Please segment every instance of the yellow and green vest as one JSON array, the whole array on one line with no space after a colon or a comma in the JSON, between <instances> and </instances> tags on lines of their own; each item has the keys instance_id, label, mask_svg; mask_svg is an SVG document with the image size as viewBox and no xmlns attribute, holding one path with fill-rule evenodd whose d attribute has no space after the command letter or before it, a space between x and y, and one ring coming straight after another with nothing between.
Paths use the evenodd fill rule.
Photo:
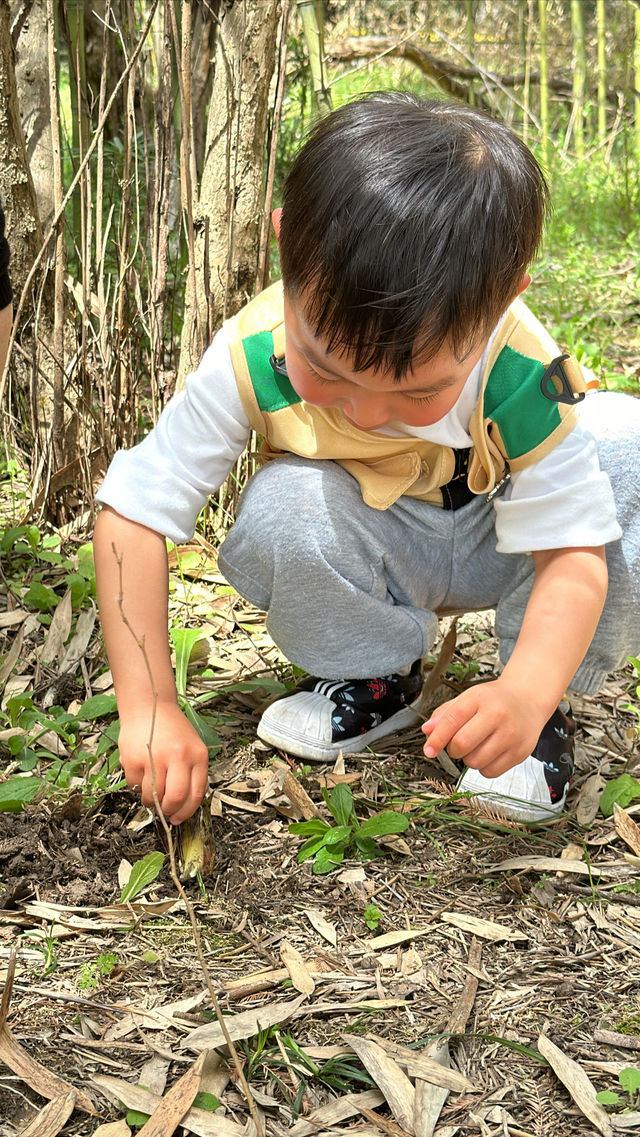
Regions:
<instances>
[{"instance_id":1,"label":"yellow and green vest","mask_svg":"<svg viewBox=\"0 0 640 1137\"><path fill-rule=\"evenodd\" d=\"M455 449L414 437L395 437L364 431L350 424L337 408L313 406L301 400L284 374L275 373L270 360L286 355L282 284L278 282L261 293L226 324L227 336L239 394L252 428L261 436L261 457L266 460L287 452L315 460L335 460L359 481L364 502L383 511L404 494L442 506L441 488L451 482L457 465ZM509 308L492 345L482 377L480 393L469 424L473 445L469 461L468 486L473 494L490 494L510 471L518 471L534 463L553 449L573 428L577 420L576 404L589 387L576 360L555 355L552 342L524 303L517 299Z\"/></svg>"}]
</instances>

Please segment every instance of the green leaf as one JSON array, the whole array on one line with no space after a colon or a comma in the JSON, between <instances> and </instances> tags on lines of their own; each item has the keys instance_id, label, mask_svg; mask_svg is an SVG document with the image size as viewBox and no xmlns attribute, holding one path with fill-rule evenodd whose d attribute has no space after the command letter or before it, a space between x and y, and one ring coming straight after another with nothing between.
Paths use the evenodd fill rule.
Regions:
<instances>
[{"instance_id":1,"label":"green leaf","mask_svg":"<svg viewBox=\"0 0 640 1137\"><path fill-rule=\"evenodd\" d=\"M186 697L186 686L189 660L195 643L203 636L202 629L186 628L173 628L170 633L171 641L176 654L176 686L179 695Z\"/></svg>"},{"instance_id":2,"label":"green leaf","mask_svg":"<svg viewBox=\"0 0 640 1137\"><path fill-rule=\"evenodd\" d=\"M381 854L381 851L372 838L368 836L364 836L359 833L355 833L355 841L356 847L365 859L373 859Z\"/></svg>"},{"instance_id":3,"label":"green leaf","mask_svg":"<svg viewBox=\"0 0 640 1137\"><path fill-rule=\"evenodd\" d=\"M360 826L359 831L361 835L374 837L403 832L409 827L410 821L406 815L393 811L386 811L378 814L363 822Z\"/></svg>"},{"instance_id":4,"label":"green leaf","mask_svg":"<svg viewBox=\"0 0 640 1137\"><path fill-rule=\"evenodd\" d=\"M181 709L208 748L219 748L221 744L220 736L209 724L206 718L194 710L187 698L181 697L179 701Z\"/></svg>"},{"instance_id":5,"label":"green leaf","mask_svg":"<svg viewBox=\"0 0 640 1137\"><path fill-rule=\"evenodd\" d=\"M126 1115L126 1121L129 1126L133 1128L141 1128L149 1119L151 1115L135 1110L129 1110Z\"/></svg>"},{"instance_id":6,"label":"green leaf","mask_svg":"<svg viewBox=\"0 0 640 1137\"><path fill-rule=\"evenodd\" d=\"M640 782L630 774L624 773L607 783L600 800L600 809L604 816L608 817L612 815L614 803L624 808L634 799L640 797Z\"/></svg>"},{"instance_id":7,"label":"green leaf","mask_svg":"<svg viewBox=\"0 0 640 1137\"><path fill-rule=\"evenodd\" d=\"M328 802L330 811L340 826L348 826L354 814L354 806L352 793L348 785L344 783L340 783L332 789Z\"/></svg>"},{"instance_id":8,"label":"green leaf","mask_svg":"<svg viewBox=\"0 0 640 1137\"><path fill-rule=\"evenodd\" d=\"M34 581L27 590L23 597L24 603L30 607L42 612L46 612L54 610L59 602L59 598L53 589L40 583Z\"/></svg>"},{"instance_id":9,"label":"green leaf","mask_svg":"<svg viewBox=\"0 0 640 1137\"><path fill-rule=\"evenodd\" d=\"M129 880L121 892L120 902L124 903L135 897L145 887L157 878L164 863L165 855L159 852L152 852L133 865Z\"/></svg>"},{"instance_id":10,"label":"green leaf","mask_svg":"<svg viewBox=\"0 0 640 1137\"><path fill-rule=\"evenodd\" d=\"M310 857L317 853L324 843L324 835L310 837L301 847L298 853L297 859L298 863L302 863Z\"/></svg>"},{"instance_id":11,"label":"green leaf","mask_svg":"<svg viewBox=\"0 0 640 1137\"><path fill-rule=\"evenodd\" d=\"M597 1093L596 1098L597 1102L603 1105L617 1105L620 1101L620 1095L613 1091L604 1090Z\"/></svg>"},{"instance_id":12,"label":"green leaf","mask_svg":"<svg viewBox=\"0 0 640 1137\"><path fill-rule=\"evenodd\" d=\"M619 1082L624 1091L631 1097L640 1089L640 1069L632 1067L630 1068L625 1068L619 1072L618 1077Z\"/></svg>"},{"instance_id":13,"label":"green leaf","mask_svg":"<svg viewBox=\"0 0 640 1137\"><path fill-rule=\"evenodd\" d=\"M93 721L99 718L105 717L116 712L117 708L116 697L112 694L98 694L87 699L80 707L76 713L76 718L82 722Z\"/></svg>"},{"instance_id":14,"label":"green leaf","mask_svg":"<svg viewBox=\"0 0 640 1137\"><path fill-rule=\"evenodd\" d=\"M324 844L332 847L337 844L347 843L349 840L353 831L350 825L331 827L326 833L324 837Z\"/></svg>"},{"instance_id":15,"label":"green leaf","mask_svg":"<svg viewBox=\"0 0 640 1137\"><path fill-rule=\"evenodd\" d=\"M323 834L329 830L329 826L325 821L320 818L313 818L307 821L291 823L288 828L289 833L296 834L304 836L318 834Z\"/></svg>"},{"instance_id":16,"label":"green leaf","mask_svg":"<svg viewBox=\"0 0 640 1137\"><path fill-rule=\"evenodd\" d=\"M219 1107L220 1103L219 1099L214 1095L204 1091L199 1091L193 1101L192 1106L209 1112L213 1112Z\"/></svg>"},{"instance_id":17,"label":"green leaf","mask_svg":"<svg viewBox=\"0 0 640 1137\"><path fill-rule=\"evenodd\" d=\"M323 874L331 871L343 861L343 853L336 850L330 850L323 846L318 852L314 860L313 869L313 874Z\"/></svg>"},{"instance_id":18,"label":"green leaf","mask_svg":"<svg viewBox=\"0 0 640 1137\"><path fill-rule=\"evenodd\" d=\"M0 785L0 812L20 812L24 804L33 800L38 790L43 787L42 779L35 777L25 777L13 776Z\"/></svg>"}]
</instances>

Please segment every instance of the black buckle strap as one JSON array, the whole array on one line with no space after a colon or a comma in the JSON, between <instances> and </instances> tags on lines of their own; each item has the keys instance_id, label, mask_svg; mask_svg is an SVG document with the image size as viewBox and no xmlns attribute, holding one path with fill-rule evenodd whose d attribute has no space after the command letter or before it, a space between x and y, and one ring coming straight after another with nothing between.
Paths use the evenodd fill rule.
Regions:
<instances>
[{"instance_id":1,"label":"black buckle strap","mask_svg":"<svg viewBox=\"0 0 640 1137\"><path fill-rule=\"evenodd\" d=\"M441 487L442 499L442 508L446 510L457 510L470 502L475 496L469 488L467 479L470 456L470 448L454 450L455 463L453 476L449 482Z\"/></svg>"}]
</instances>

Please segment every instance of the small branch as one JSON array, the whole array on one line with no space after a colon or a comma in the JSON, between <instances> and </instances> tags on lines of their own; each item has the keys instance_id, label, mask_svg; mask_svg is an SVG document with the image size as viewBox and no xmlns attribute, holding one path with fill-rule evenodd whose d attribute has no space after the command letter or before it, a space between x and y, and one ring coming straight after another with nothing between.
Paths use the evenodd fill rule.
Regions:
<instances>
[{"instance_id":1,"label":"small branch","mask_svg":"<svg viewBox=\"0 0 640 1137\"><path fill-rule=\"evenodd\" d=\"M171 878L177 891L185 906L192 928L196 953L216 1016L225 1038L225 1042L246 1098L247 1103L258 1137L264 1137L264 1131L236 1049L230 1035L216 995L204 956L201 937L194 909L180 880L177 870L174 842L170 826L161 809L158 798L155 766L152 751L153 739L155 728L158 696L152 670L145 643L144 635L140 637L133 628L124 610L124 595L122 569L123 559L112 542L112 551L118 567L119 588L117 602L122 622L131 635L143 658L152 691L152 714L147 748L151 773L153 799L155 808L166 838L169 853Z\"/></svg>"}]
</instances>

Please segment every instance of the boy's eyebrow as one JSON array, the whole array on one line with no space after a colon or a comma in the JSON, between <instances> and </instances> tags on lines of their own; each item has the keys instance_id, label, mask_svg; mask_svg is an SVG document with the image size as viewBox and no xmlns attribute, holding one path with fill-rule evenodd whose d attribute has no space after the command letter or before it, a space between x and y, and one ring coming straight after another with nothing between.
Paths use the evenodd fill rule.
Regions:
<instances>
[{"instance_id":1,"label":"boy's eyebrow","mask_svg":"<svg viewBox=\"0 0 640 1137\"><path fill-rule=\"evenodd\" d=\"M424 395L437 393L452 386L457 382L457 378L452 376L448 376L436 381L428 387L420 388L403 388L409 394ZM344 380L345 377L331 368L318 356L309 348L300 346L299 349L301 353L309 363L320 368L336 378Z\"/></svg>"}]
</instances>

